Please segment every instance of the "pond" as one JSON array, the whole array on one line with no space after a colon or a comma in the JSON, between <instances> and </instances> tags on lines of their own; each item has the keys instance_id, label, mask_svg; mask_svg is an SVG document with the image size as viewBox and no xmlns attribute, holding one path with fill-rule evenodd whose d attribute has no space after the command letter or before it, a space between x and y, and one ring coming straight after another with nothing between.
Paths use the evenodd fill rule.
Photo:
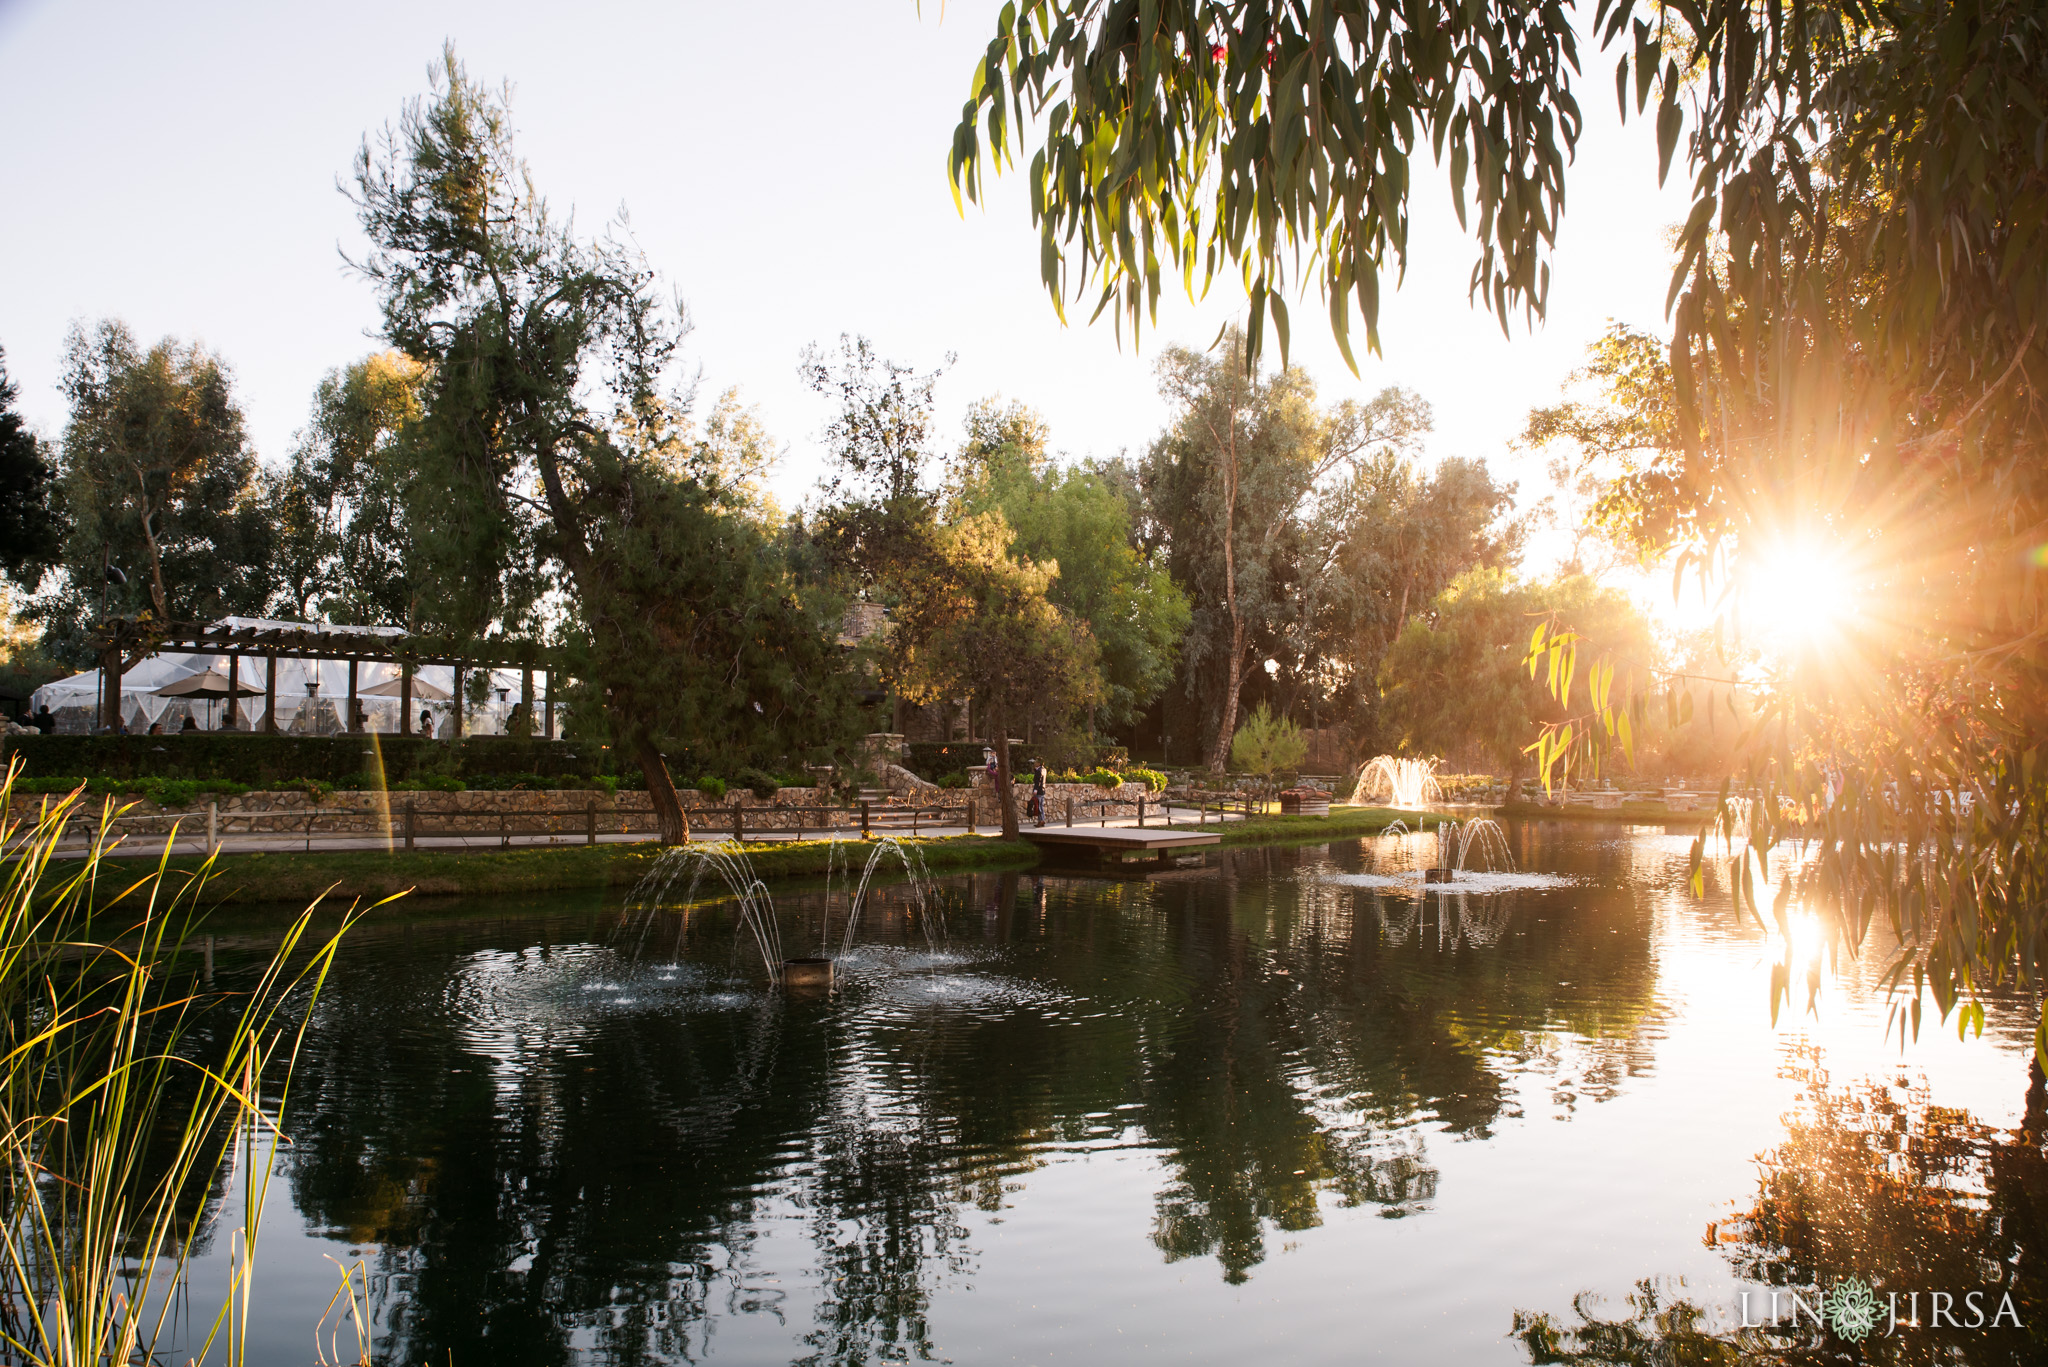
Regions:
<instances>
[{"instance_id":1,"label":"pond","mask_svg":"<svg viewBox=\"0 0 2048 1367\"><path fill-rule=\"evenodd\" d=\"M775 991L729 900L643 912L596 899L401 905L354 932L303 1049L258 1251L251 1362L304 1363L343 1264L364 1264L380 1363L1463 1363L1855 1361L1858 1307L1870 1311L1863 1361L2036 1362L2048 1340L2048 1180L2042 1096L2029 1092L2030 1001L1995 1003L1983 1038L1963 1042L1931 1017L1903 1044L1880 983L1884 946L1834 954L1795 906L1785 942L1731 907L1711 868L1704 900L1686 890L1690 838L1653 829L1549 824L1508 830L1520 877L1445 895L1410 876L1434 853L1428 835L1227 851L1148 880L1031 873L944 878L924 915L900 885L877 888L831 994ZM843 936L845 899L815 890L777 894L781 936L792 955ZM247 917L218 925L223 971L264 938ZM224 1277L222 1238L202 1260L198 1305ZM1772 1017L1773 968L1790 975L1790 1000Z\"/></svg>"}]
</instances>

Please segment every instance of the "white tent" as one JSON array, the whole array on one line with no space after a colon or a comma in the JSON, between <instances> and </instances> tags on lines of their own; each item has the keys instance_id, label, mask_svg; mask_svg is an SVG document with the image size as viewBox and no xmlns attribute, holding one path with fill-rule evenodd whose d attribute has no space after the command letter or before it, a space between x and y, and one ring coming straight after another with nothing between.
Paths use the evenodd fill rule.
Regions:
<instances>
[{"instance_id":1,"label":"white tent","mask_svg":"<svg viewBox=\"0 0 2048 1367\"><path fill-rule=\"evenodd\" d=\"M145 732L152 723L162 722L166 731L182 730L187 716L195 717L200 729L217 729L229 718L229 701L158 696L156 689L210 669L227 677L231 662L226 655L169 653L148 656L123 673L119 709L128 732ZM277 658L276 711L279 732L318 735L344 732L348 689L348 658L326 659ZM62 733L85 733L92 729L103 682L97 668L49 683L31 694L30 712L49 706ZM465 708L466 734L503 734L511 709L520 701L521 676L518 670L491 670L490 701ZM400 676L398 664L366 661L358 666L357 688L369 731L401 732L398 697L360 697L361 690ZM259 692L233 700L239 730L252 730L262 722L266 659L245 655L240 658L238 684ZM341 627L231 616L214 626L397 636L404 633L392 628ZM453 736L453 703L414 698L414 722L427 711L436 736ZM448 693L453 689L453 666L427 664L413 674ZM536 713L545 695L545 671L536 676Z\"/></svg>"}]
</instances>

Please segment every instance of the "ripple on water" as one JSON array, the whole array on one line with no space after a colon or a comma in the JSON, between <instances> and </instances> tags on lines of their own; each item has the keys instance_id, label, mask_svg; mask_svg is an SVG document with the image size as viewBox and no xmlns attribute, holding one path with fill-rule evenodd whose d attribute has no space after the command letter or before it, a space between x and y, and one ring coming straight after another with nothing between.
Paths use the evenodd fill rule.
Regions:
<instances>
[{"instance_id":1,"label":"ripple on water","mask_svg":"<svg viewBox=\"0 0 2048 1367\"><path fill-rule=\"evenodd\" d=\"M891 1015L934 1008L993 1014L1028 1006L1041 1011L1075 1004L1067 995L1029 980L990 970L983 955L968 949L864 945L836 959L836 972L843 989L857 999L861 1008Z\"/></svg>"},{"instance_id":2,"label":"ripple on water","mask_svg":"<svg viewBox=\"0 0 2048 1367\"><path fill-rule=\"evenodd\" d=\"M731 990L731 981L703 965L673 962L635 963L607 945L556 945L514 951L486 950L468 955L452 972L442 994L443 1007L453 1019L463 1048L475 1054L505 1063L531 1056L536 1050L574 1047L605 1020L653 1012L670 1013L733 1009L759 1000L759 993Z\"/></svg>"},{"instance_id":3,"label":"ripple on water","mask_svg":"<svg viewBox=\"0 0 2048 1367\"><path fill-rule=\"evenodd\" d=\"M1449 883L1426 883L1421 869L1390 874L1330 872L1318 873L1317 881L1333 885L1385 890L1390 889L1433 894L1486 893L1533 890L1552 890L1579 886L1581 881L1573 876L1553 873L1460 870Z\"/></svg>"}]
</instances>

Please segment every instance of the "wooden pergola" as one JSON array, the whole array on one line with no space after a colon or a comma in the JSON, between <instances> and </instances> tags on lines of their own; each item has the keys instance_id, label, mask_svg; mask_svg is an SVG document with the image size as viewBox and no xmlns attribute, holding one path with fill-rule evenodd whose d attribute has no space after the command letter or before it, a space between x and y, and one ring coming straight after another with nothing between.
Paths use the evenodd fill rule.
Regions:
<instances>
[{"instance_id":1,"label":"wooden pergola","mask_svg":"<svg viewBox=\"0 0 2048 1367\"><path fill-rule=\"evenodd\" d=\"M368 662L399 666L401 734L412 734L413 675L423 665L453 666L455 735L463 735L463 677L472 669L519 669L522 677L521 699L530 725L534 714L536 669L548 676L541 738L555 738L554 654L538 643L505 639L463 641L382 629L319 626L243 627L119 618L99 623L91 636L102 670L99 718L120 718L121 679L128 663L145 655L166 652L227 656L231 707L244 658L264 661L264 708L258 730L276 733L276 662L280 659L346 660L348 667L347 731L358 735L363 729L357 706L359 666Z\"/></svg>"}]
</instances>

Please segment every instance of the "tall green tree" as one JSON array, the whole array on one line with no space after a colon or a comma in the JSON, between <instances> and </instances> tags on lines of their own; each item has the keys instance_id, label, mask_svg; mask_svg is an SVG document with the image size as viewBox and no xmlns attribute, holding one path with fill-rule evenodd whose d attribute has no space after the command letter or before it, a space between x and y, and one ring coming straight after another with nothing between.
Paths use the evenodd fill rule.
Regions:
<instances>
[{"instance_id":1,"label":"tall green tree","mask_svg":"<svg viewBox=\"0 0 2048 1367\"><path fill-rule=\"evenodd\" d=\"M434 516L423 520L415 497L411 527L443 601L433 609L446 630L532 630L544 593L559 584L573 606L576 673L602 708L615 743L642 768L665 841L687 835L664 751L705 746L833 744L844 712L830 700L839 680L824 620L776 570L724 471L690 440L689 394L667 380L686 325L661 295L653 271L617 234L585 241L552 216L513 149L507 103L470 80L450 47L434 73L432 92L357 156L354 199L373 250L356 267L379 288L386 339L428 372L419 415L400 436L412 489L431 492ZM779 654L786 667L770 672L764 661Z\"/></svg>"},{"instance_id":2,"label":"tall green tree","mask_svg":"<svg viewBox=\"0 0 2048 1367\"><path fill-rule=\"evenodd\" d=\"M921 375L914 368L880 356L868 338L841 335L837 357L814 345L805 350L799 375L812 390L837 402L838 410L823 435L834 460L825 479L814 535L834 568L858 593L887 605L889 576L899 567L928 555L940 512L940 492L927 476L940 462L935 428L935 390L946 366Z\"/></svg>"},{"instance_id":3,"label":"tall green tree","mask_svg":"<svg viewBox=\"0 0 2048 1367\"><path fill-rule=\"evenodd\" d=\"M1236 724L1245 672L1259 646L1276 637L1298 608L1303 532L1318 499L1376 453L1407 453L1431 425L1428 406L1410 392L1390 387L1368 402L1344 401L1327 410L1318 405L1312 380L1295 368L1266 373L1248 361L1246 336L1233 329L1207 354L1173 346L1158 363L1161 391L1177 409L1173 424L1148 453L1142 481L1168 540L1171 572L1195 604L1185 655L1193 691L1212 699L1207 762L1212 771L1222 771Z\"/></svg>"},{"instance_id":4,"label":"tall green tree","mask_svg":"<svg viewBox=\"0 0 2048 1367\"><path fill-rule=\"evenodd\" d=\"M1025 405L986 399L969 407L966 436L948 474L948 502L954 518L998 510L1015 533L1015 553L1026 560L1056 564L1057 575L1046 592L1050 602L1069 618L1087 624L1100 652L1100 720L1113 727L1129 724L1169 684L1192 613L1185 594L1173 582L1160 558L1145 552L1137 542L1129 504L1102 463L1057 466L1048 449L1049 432L1042 418Z\"/></svg>"},{"instance_id":5,"label":"tall green tree","mask_svg":"<svg viewBox=\"0 0 2048 1367\"><path fill-rule=\"evenodd\" d=\"M429 373L424 365L396 350L385 350L328 373L316 388L309 424L299 434L288 467L267 476L267 494L279 532L280 593L302 617L326 613L336 621L410 627L418 625L423 592L412 504L417 501L431 521L434 492L416 485L404 441L411 425L419 420Z\"/></svg>"},{"instance_id":6,"label":"tall green tree","mask_svg":"<svg viewBox=\"0 0 2048 1367\"><path fill-rule=\"evenodd\" d=\"M104 609L115 616L146 613L155 620L199 621L264 611L272 596L274 535L258 499L257 466L223 361L197 346L166 339L144 350L125 325L112 320L73 329L67 340L62 385L70 406L59 465L71 525L63 547L64 581L32 607L58 653L82 663L90 658L83 635ZM109 582L110 567L126 583Z\"/></svg>"},{"instance_id":7,"label":"tall green tree","mask_svg":"<svg viewBox=\"0 0 2048 1367\"><path fill-rule=\"evenodd\" d=\"M1515 486L1498 483L1483 462L1451 457L1430 470L1387 450L1361 463L1321 501L1304 541L1300 612L1283 637L1278 655L1283 671L1305 679L1319 717L1347 725L1355 742L1370 752L1384 743L1378 713L1380 660L1413 616L1427 615L1444 589L1461 574L1476 567L1511 569L1519 556L1525 528L1511 512Z\"/></svg>"},{"instance_id":8,"label":"tall green tree","mask_svg":"<svg viewBox=\"0 0 2048 1367\"><path fill-rule=\"evenodd\" d=\"M15 407L19 390L6 373L4 349L0 349L0 573L24 592L34 593L44 575L59 563L66 530L66 515L60 498L55 461Z\"/></svg>"},{"instance_id":9,"label":"tall green tree","mask_svg":"<svg viewBox=\"0 0 2048 1367\"><path fill-rule=\"evenodd\" d=\"M1380 672L1386 732L1404 753L1424 755L1479 754L1509 775L1511 789L1531 765L1526 752L1538 727L1561 718L1561 705L1524 665L1532 627L1554 613L1580 623L1612 661L1642 677L1657 663L1656 647L1643 615L1619 594L1580 575L1528 584L1497 568L1477 568L1454 579L1426 614L1411 620L1383 657Z\"/></svg>"},{"instance_id":10,"label":"tall green tree","mask_svg":"<svg viewBox=\"0 0 2048 1367\"><path fill-rule=\"evenodd\" d=\"M1013 533L999 512L972 515L938 529L933 538L934 555L921 565L898 568L899 607L892 637L900 681L913 701L928 702L969 696L987 723L998 761L997 790L1004 835L1015 839L1018 827L1009 744L1010 733L1029 724L1052 732L1099 698L1100 676L1097 647L1085 623L1062 612L1048 597L1057 567L1018 559L1012 552Z\"/></svg>"}]
</instances>

